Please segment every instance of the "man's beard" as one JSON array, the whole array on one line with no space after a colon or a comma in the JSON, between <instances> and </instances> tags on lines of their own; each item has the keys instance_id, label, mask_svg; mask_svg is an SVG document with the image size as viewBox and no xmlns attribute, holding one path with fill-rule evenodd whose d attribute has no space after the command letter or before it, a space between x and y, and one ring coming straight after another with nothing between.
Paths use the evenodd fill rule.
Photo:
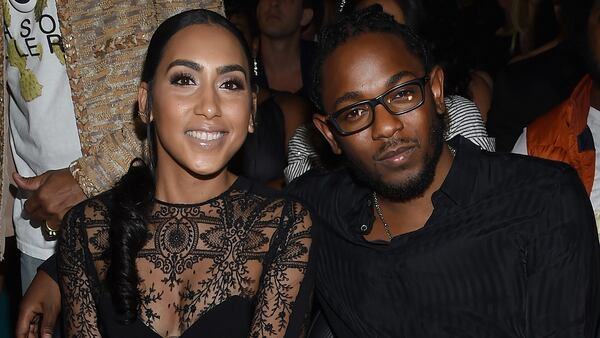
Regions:
<instances>
[{"instance_id":1,"label":"man's beard","mask_svg":"<svg viewBox=\"0 0 600 338\"><path fill-rule=\"evenodd\" d=\"M424 163L422 169L415 175L411 177L407 177L404 182L397 184L392 184L384 182L379 175L365 171L356 159L346 157L348 166L357 180L371 189L384 199L400 202L406 202L422 196L426 190L430 187L434 179L436 168L440 158L444 143L444 124L443 115L436 114L432 123L429 147L430 151L425 154Z\"/></svg>"}]
</instances>

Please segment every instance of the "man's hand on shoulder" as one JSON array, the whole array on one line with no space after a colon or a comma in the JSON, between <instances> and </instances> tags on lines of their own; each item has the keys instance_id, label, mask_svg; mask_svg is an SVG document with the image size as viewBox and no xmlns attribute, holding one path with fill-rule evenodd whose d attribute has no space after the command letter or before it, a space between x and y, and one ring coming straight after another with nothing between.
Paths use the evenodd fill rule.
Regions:
<instances>
[{"instance_id":1,"label":"man's hand on shoulder","mask_svg":"<svg viewBox=\"0 0 600 338\"><path fill-rule=\"evenodd\" d=\"M63 169L47 171L43 174L33 177L25 178L15 173L13 177L18 187L26 192L28 196L24 206L24 214L31 220L49 226L53 229L58 229L64 216L69 210L69 209L87 198L80 186L67 167Z\"/></svg>"}]
</instances>

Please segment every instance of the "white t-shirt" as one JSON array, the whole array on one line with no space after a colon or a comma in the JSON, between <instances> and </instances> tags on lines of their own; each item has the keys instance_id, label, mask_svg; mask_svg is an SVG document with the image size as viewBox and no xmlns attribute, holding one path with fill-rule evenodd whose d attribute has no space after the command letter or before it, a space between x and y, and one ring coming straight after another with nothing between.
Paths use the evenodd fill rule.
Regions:
<instances>
[{"instance_id":1,"label":"white t-shirt","mask_svg":"<svg viewBox=\"0 0 600 338\"><path fill-rule=\"evenodd\" d=\"M587 124L592 134L596 151L596 166L590 199L596 218L596 224L600 235L600 111L592 107L591 106L588 115ZM515 145L512 152L515 153L528 155L527 144L526 127L520 136Z\"/></svg>"},{"instance_id":2,"label":"white t-shirt","mask_svg":"<svg viewBox=\"0 0 600 338\"><path fill-rule=\"evenodd\" d=\"M81 156L81 150L63 52L60 46L62 41L57 13L55 0L6 0L4 12L4 26L5 50L8 57L5 67L6 80L9 90L9 107L10 143L17 171L21 175L27 177L38 175L50 170L65 168L73 161ZM45 259L53 253L55 242L44 240L39 224L34 224L23 218L22 211L25 199L19 197L15 202L13 219L19 248L23 253L36 258Z\"/></svg>"}]
</instances>

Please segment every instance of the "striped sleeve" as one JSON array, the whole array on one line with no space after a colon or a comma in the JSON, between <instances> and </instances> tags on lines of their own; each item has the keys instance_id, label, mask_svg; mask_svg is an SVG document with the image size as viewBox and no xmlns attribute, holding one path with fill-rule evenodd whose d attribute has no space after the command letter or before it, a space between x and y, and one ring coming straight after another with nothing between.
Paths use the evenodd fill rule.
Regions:
<instances>
[{"instance_id":1,"label":"striped sleeve","mask_svg":"<svg viewBox=\"0 0 600 338\"><path fill-rule=\"evenodd\" d=\"M445 98L445 103L448 111L449 121L447 136L447 141L457 135L461 135L483 149L489 151L495 151L495 139L488 136L482 117L476 105L471 101L460 96L449 96Z\"/></svg>"},{"instance_id":2,"label":"striped sleeve","mask_svg":"<svg viewBox=\"0 0 600 338\"><path fill-rule=\"evenodd\" d=\"M298 127L288 143L288 164L284 170L284 174L287 184L304 173L313 168L321 166L319 158L310 140L310 130L306 124Z\"/></svg>"}]
</instances>

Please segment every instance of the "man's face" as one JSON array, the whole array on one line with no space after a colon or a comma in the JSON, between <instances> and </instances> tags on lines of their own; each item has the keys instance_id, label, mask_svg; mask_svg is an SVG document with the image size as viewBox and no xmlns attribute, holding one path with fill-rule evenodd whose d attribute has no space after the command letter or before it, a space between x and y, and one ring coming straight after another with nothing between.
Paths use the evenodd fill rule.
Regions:
<instances>
[{"instance_id":1,"label":"man's face","mask_svg":"<svg viewBox=\"0 0 600 338\"><path fill-rule=\"evenodd\" d=\"M304 12L302 0L259 0L257 8L257 19L259 24L259 28L262 34L272 38L280 38L287 37L300 30L303 23L303 16Z\"/></svg>"},{"instance_id":2,"label":"man's face","mask_svg":"<svg viewBox=\"0 0 600 338\"><path fill-rule=\"evenodd\" d=\"M600 83L600 0L596 0L594 4L589 17L587 30L588 34L587 45L587 59L590 70L589 71L595 81Z\"/></svg>"},{"instance_id":3,"label":"man's face","mask_svg":"<svg viewBox=\"0 0 600 338\"><path fill-rule=\"evenodd\" d=\"M399 84L429 75L430 79L424 86L424 103L414 110L399 116L390 114L381 104L375 107L373 124L368 128L358 133L347 136L340 136L326 122L326 118L321 115L315 115L315 124L327 139L335 153L344 153L351 165L363 180L384 197L399 200L409 200L420 196L431 185L443 143L443 125L441 115L444 110L443 97L443 72L437 67L429 74L425 74L424 67L418 58L408 51L402 38L386 33L366 33L350 39L335 49L325 60L322 66L322 89L323 107L327 115L359 101L376 97Z\"/></svg>"}]
</instances>

